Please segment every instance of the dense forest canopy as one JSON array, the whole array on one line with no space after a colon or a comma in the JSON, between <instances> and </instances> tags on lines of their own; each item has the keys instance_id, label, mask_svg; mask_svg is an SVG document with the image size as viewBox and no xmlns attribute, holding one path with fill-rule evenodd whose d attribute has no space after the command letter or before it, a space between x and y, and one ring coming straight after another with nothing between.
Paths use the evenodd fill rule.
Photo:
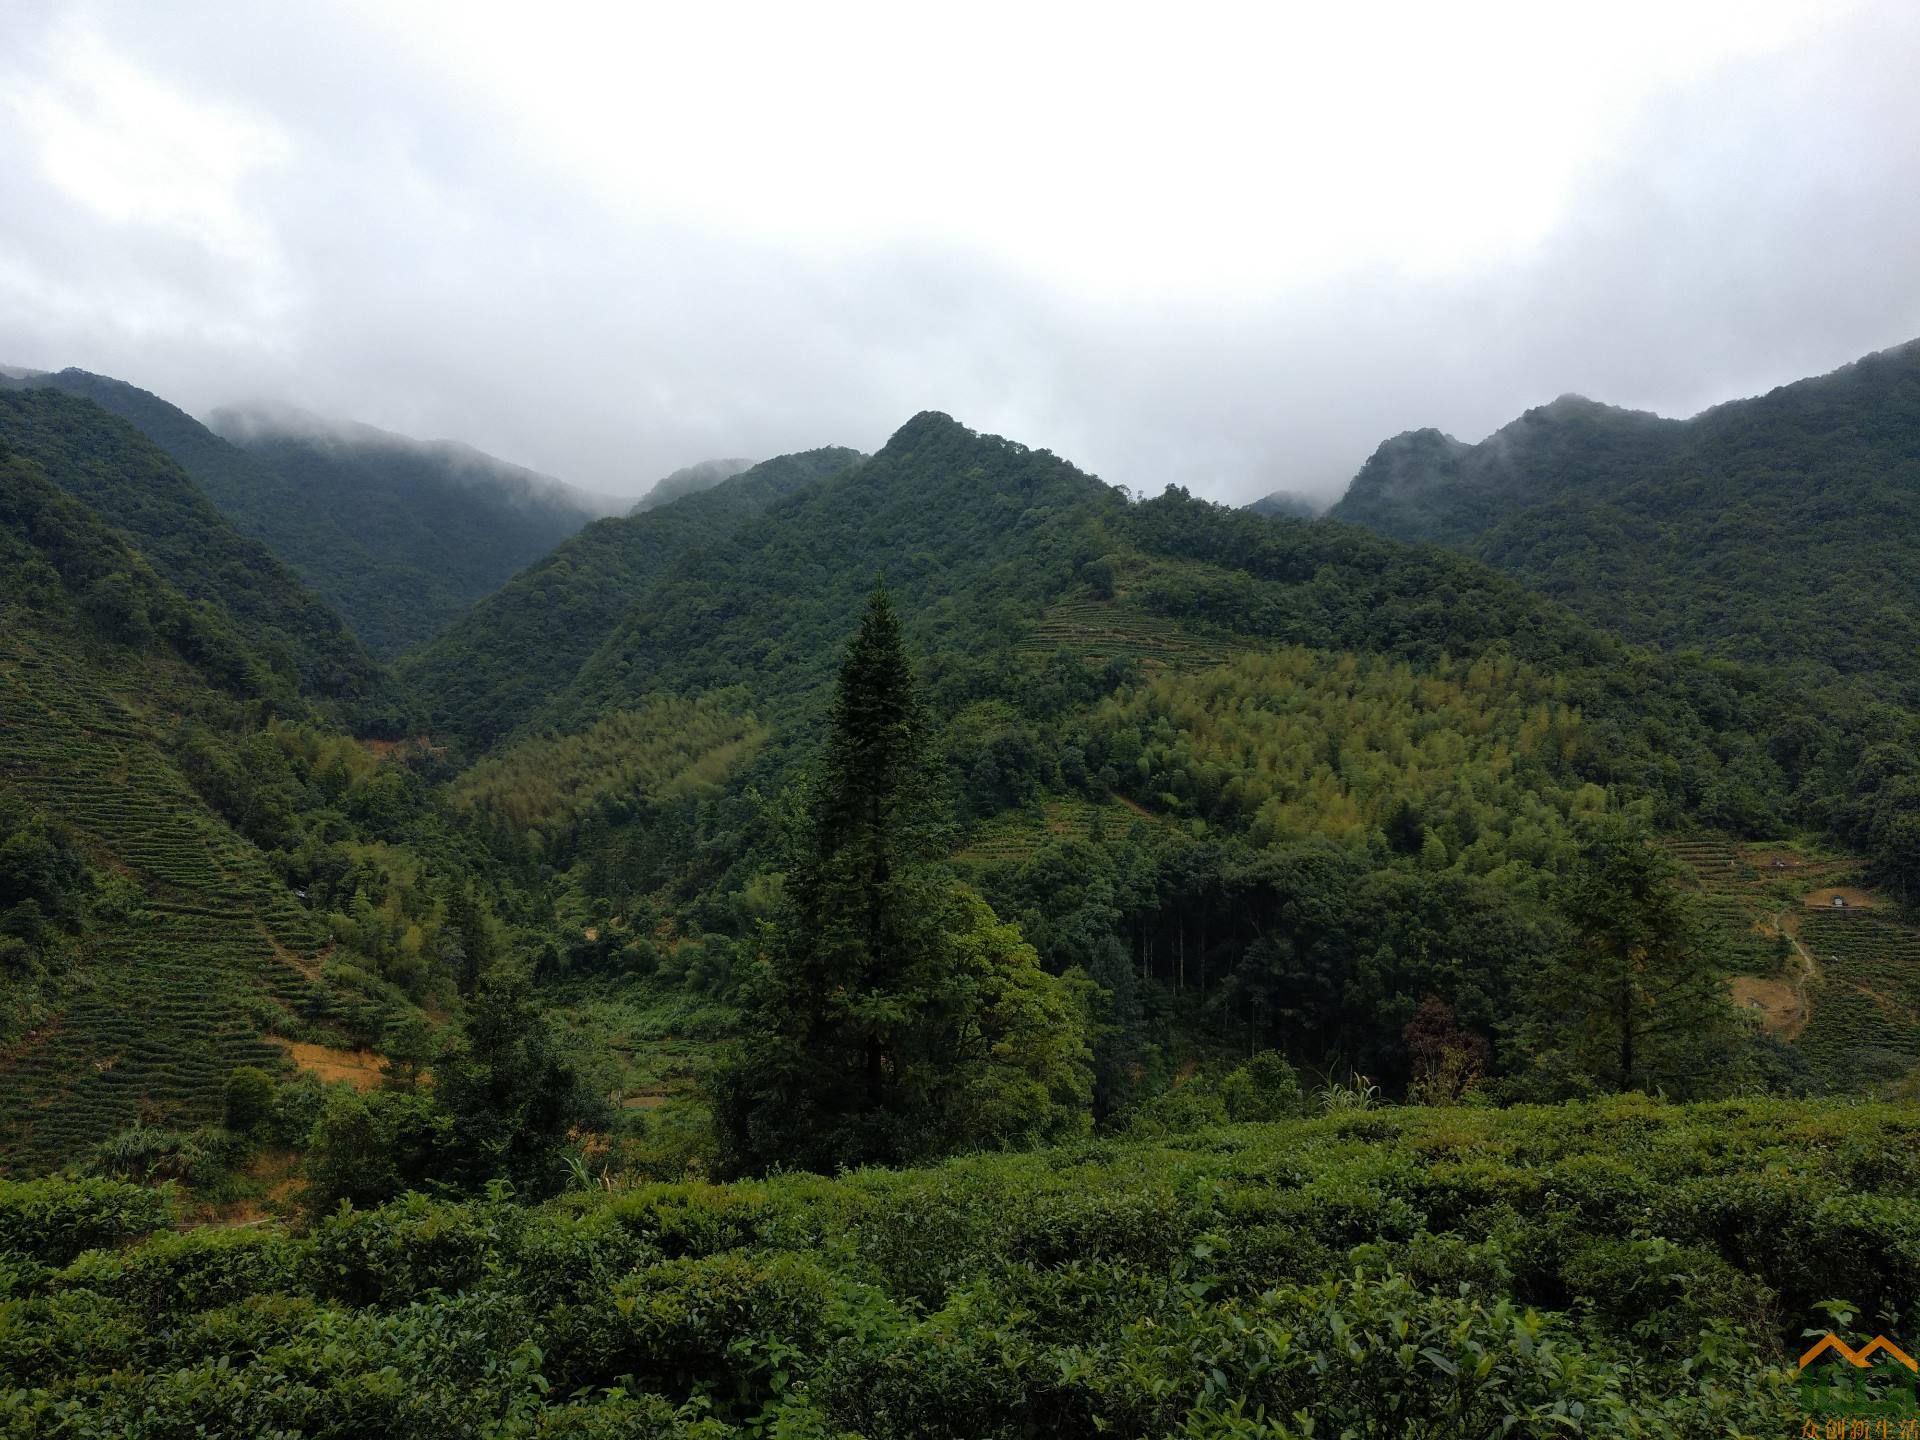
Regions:
<instances>
[{"instance_id":1,"label":"dense forest canopy","mask_svg":"<svg viewBox=\"0 0 1920 1440\"><path fill-rule=\"evenodd\" d=\"M809 736L825 724L834 653L864 603L861 574L884 570L928 693L942 805L965 833L955 842L994 909L1016 916L1049 970L1087 973L1104 992L1096 1108L1123 1109L1196 1024L1223 1044L1290 1044L1314 1064L1357 1063L1399 1085L1409 1078L1400 1032L1426 998L1460 1009L1499 1069L1516 1066L1517 987L1557 944L1556 886L1578 859L1583 829L1609 813L1663 826L1705 822L1758 837L1809 823L1869 850L1875 876L1902 892L1915 881L1902 787L1861 770L1862 741L1896 713L1819 701L1782 676L1635 650L1473 562L1331 526L1261 520L1174 492L1138 505L1049 455L921 415L866 464L800 488L666 564L594 653L532 713L539 732L480 765L493 814L556 815L550 776L575 795L561 824L542 818L537 846L596 942L555 963L567 974L677 967L636 916L700 929L710 992L729 994L731 965L751 965L754 920L788 867L765 805L811 763ZM677 750L662 695L724 695L771 722L749 752L727 734ZM615 735L649 780L622 788L606 750ZM710 784L689 788L669 775L696 758ZM1063 830L1053 816L1092 815Z\"/></svg>"},{"instance_id":2,"label":"dense forest canopy","mask_svg":"<svg viewBox=\"0 0 1920 1440\"><path fill-rule=\"evenodd\" d=\"M160 397L116 379L72 368L0 380L0 387L54 390L92 402L124 420L176 463L237 531L263 544L332 607L373 654L387 661L430 637L460 613L611 505L462 447L433 447L363 428L215 417L226 433L218 433Z\"/></svg>"},{"instance_id":3,"label":"dense forest canopy","mask_svg":"<svg viewBox=\"0 0 1920 1440\"><path fill-rule=\"evenodd\" d=\"M0 389L0 443L36 462L48 478L117 529L184 596L212 607L273 667L289 676L305 694L347 702L354 719L392 723L398 719L399 693L334 612L264 547L237 532L171 458L133 429L87 401L45 388Z\"/></svg>"},{"instance_id":4,"label":"dense forest canopy","mask_svg":"<svg viewBox=\"0 0 1920 1440\"><path fill-rule=\"evenodd\" d=\"M336 610L363 642L377 646L381 628L361 602L385 583L378 558L315 502L317 498L158 396L121 381L74 368L30 377L18 385L55 390L91 401L120 418L173 459L238 531L262 543ZM404 593L393 597L392 604L404 603Z\"/></svg>"},{"instance_id":5,"label":"dense forest canopy","mask_svg":"<svg viewBox=\"0 0 1920 1440\"><path fill-rule=\"evenodd\" d=\"M1567 397L1530 412L1475 446L1427 430L1399 436L1379 448L1329 515L1401 539L1444 543L1478 557L1633 641L1795 669L1811 684L1848 683L1912 707L1920 698L1920 669L1910 637L1920 617L1920 353L1920 341L1864 358L1846 368L1676 422Z\"/></svg>"},{"instance_id":6,"label":"dense forest canopy","mask_svg":"<svg viewBox=\"0 0 1920 1440\"><path fill-rule=\"evenodd\" d=\"M859 461L857 451L830 448L766 461L714 487L645 513L599 521L564 543L472 609L421 652L401 664L402 672L426 698L433 730L441 737L481 749L529 723L643 599L657 575L785 495Z\"/></svg>"},{"instance_id":7,"label":"dense forest canopy","mask_svg":"<svg viewBox=\"0 0 1920 1440\"><path fill-rule=\"evenodd\" d=\"M376 654L389 660L428 641L463 611L613 506L613 502L582 494L556 481L460 445L422 442L378 430L305 416L222 411L211 416L212 428L259 467L280 479L284 500L249 486L228 485L216 499L248 533L261 534L283 552L303 556L311 582L334 601ZM373 561L368 569L320 548L337 532Z\"/></svg>"}]
</instances>

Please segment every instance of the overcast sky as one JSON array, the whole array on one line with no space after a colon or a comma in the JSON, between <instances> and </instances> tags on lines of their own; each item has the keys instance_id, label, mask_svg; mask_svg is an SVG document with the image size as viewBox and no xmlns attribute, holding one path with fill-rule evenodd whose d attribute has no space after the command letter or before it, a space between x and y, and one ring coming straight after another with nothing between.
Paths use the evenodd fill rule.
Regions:
<instances>
[{"instance_id":1,"label":"overcast sky","mask_svg":"<svg viewBox=\"0 0 1920 1440\"><path fill-rule=\"evenodd\" d=\"M830 6L304 3L5 3L0 5L0 363L91 369L134 381L200 414L231 402L291 403L428 438L455 438L594 490L636 494L673 468L711 455L764 455L829 443L872 448L927 407L1057 453L1135 490L1176 482L1236 502L1279 488L1331 496L1387 435L1431 423L1469 440L1567 390L1674 415L1823 370L1920 334L1920 4L1815 0L1488 5Z\"/></svg>"}]
</instances>

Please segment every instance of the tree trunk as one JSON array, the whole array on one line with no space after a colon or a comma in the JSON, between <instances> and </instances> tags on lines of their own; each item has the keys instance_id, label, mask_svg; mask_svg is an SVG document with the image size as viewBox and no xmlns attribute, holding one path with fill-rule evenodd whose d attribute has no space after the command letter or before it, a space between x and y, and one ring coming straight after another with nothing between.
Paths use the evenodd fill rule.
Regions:
<instances>
[{"instance_id":1,"label":"tree trunk","mask_svg":"<svg viewBox=\"0 0 1920 1440\"><path fill-rule=\"evenodd\" d=\"M1622 968L1617 1001L1617 1019L1620 1031L1620 1088L1623 1092L1631 1087L1636 1059L1635 1050L1636 1036L1632 1011L1632 977L1630 964Z\"/></svg>"}]
</instances>

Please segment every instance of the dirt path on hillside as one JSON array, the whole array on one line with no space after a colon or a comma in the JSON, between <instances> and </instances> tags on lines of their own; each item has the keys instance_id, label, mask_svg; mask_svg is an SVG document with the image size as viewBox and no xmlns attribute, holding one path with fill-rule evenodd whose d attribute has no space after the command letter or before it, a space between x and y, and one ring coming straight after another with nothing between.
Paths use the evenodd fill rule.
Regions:
<instances>
[{"instance_id":1,"label":"dirt path on hillside","mask_svg":"<svg viewBox=\"0 0 1920 1440\"><path fill-rule=\"evenodd\" d=\"M1783 1040L1791 1042L1804 1032L1811 1018L1811 987L1820 976L1817 960L1798 938L1798 917L1788 908L1775 914L1767 924L1766 933L1784 935L1790 943L1793 966L1785 980L1762 980L1751 977L1739 977L1733 983L1733 997L1737 1005L1761 1011L1766 1028Z\"/></svg>"}]
</instances>

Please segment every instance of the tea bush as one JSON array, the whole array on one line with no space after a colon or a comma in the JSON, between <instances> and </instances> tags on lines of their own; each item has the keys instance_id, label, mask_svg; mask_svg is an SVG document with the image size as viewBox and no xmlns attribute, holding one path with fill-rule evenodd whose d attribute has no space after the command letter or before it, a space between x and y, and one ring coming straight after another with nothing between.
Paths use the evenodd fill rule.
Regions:
<instances>
[{"instance_id":1,"label":"tea bush","mask_svg":"<svg viewBox=\"0 0 1920 1440\"><path fill-rule=\"evenodd\" d=\"M1835 1297L1851 1302L1858 1330L1908 1343L1920 1273L1920 1113L1904 1107L1763 1099L1687 1106L1627 1098L1559 1107L1384 1109L954 1160L939 1167L577 1192L530 1210L497 1193L464 1203L413 1196L373 1210L344 1207L303 1229L173 1232L167 1194L98 1180L0 1187L0 1436L345 1435L448 1436L1119 1436L1268 1437L1781 1435L1795 1422L1792 1361Z\"/></svg>"}]
</instances>

